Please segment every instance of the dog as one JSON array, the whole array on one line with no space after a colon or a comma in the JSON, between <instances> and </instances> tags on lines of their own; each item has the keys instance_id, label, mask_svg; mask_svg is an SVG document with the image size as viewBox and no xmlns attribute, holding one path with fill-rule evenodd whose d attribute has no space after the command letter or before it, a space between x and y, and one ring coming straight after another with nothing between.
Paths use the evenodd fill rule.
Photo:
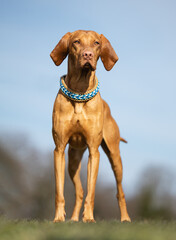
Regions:
<instances>
[{"instance_id":1,"label":"dog","mask_svg":"<svg viewBox=\"0 0 176 240\"><path fill-rule=\"evenodd\" d=\"M109 160L116 179L117 187L117 195L121 216L121 221L131 221L127 211L125 196L122 187L122 165L119 148L120 141L126 141L120 135L118 126L112 116L108 105L101 97L99 91L99 83L95 74L97 62L100 57L107 72L112 69L118 58L113 48L108 40L103 34L99 34L93 31L87 31L79 30L71 33L69 32L63 36L50 55L56 66L59 66L68 55L68 71L66 76L61 77L60 83L61 87L55 101L53 110L52 133L55 144L54 157L55 181L55 215L54 222L58 222L65 221L64 179L65 171L65 147L69 143L68 156L69 157L68 168L69 174L75 187L76 197L75 204L71 220L76 222L79 221L79 215L83 200L83 190L80 178L81 160L84 152L88 147L89 155L87 170L87 195L85 199L82 222L95 222L93 213L96 181L99 167L99 160L100 156L98 148L101 145Z\"/></svg>"}]
</instances>

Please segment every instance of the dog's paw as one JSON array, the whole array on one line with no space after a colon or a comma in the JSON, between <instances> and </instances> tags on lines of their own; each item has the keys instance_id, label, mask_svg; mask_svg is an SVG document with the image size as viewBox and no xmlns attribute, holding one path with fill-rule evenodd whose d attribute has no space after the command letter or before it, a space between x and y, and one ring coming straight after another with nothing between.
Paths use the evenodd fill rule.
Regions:
<instances>
[{"instance_id":1,"label":"dog's paw","mask_svg":"<svg viewBox=\"0 0 176 240\"><path fill-rule=\"evenodd\" d=\"M131 222L131 220L129 216L125 216L121 217L121 222Z\"/></svg>"},{"instance_id":2,"label":"dog's paw","mask_svg":"<svg viewBox=\"0 0 176 240\"><path fill-rule=\"evenodd\" d=\"M59 211L59 212L60 213L56 212L55 217L53 221L54 223L59 222L64 222L65 220L65 218L66 214L64 210L63 211Z\"/></svg>"},{"instance_id":3,"label":"dog's paw","mask_svg":"<svg viewBox=\"0 0 176 240\"><path fill-rule=\"evenodd\" d=\"M65 220L65 216L61 216L63 217L55 217L53 221L55 223L60 222L64 222Z\"/></svg>"},{"instance_id":4,"label":"dog's paw","mask_svg":"<svg viewBox=\"0 0 176 240\"><path fill-rule=\"evenodd\" d=\"M91 215L93 214L87 214L87 216L84 212L83 214L82 221L85 223L96 223L96 221L95 221L93 216Z\"/></svg>"},{"instance_id":5,"label":"dog's paw","mask_svg":"<svg viewBox=\"0 0 176 240\"><path fill-rule=\"evenodd\" d=\"M78 222L79 220L79 218L77 217L72 216L70 220L72 222Z\"/></svg>"},{"instance_id":6,"label":"dog's paw","mask_svg":"<svg viewBox=\"0 0 176 240\"><path fill-rule=\"evenodd\" d=\"M82 221L85 223L94 223L97 221L94 220L93 211L93 207L87 204L85 204L84 213L83 211Z\"/></svg>"},{"instance_id":7,"label":"dog's paw","mask_svg":"<svg viewBox=\"0 0 176 240\"><path fill-rule=\"evenodd\" d=\"M95 220L91 218L92 219L83 217L82 221L85 223L96 223L96 221Z\"/></svg>"}]
</instances>

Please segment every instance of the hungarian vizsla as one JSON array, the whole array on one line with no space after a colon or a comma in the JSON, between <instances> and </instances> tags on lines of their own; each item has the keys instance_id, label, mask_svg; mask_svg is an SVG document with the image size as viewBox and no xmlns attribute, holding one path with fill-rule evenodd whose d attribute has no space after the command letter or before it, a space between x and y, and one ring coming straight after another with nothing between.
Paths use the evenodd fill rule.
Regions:
<instances>
[{"instance_id":1,"label":"hungarian vizsla","mask_svg":"<svg viewBox=\"0 0 176 240\"><path fill-rule=\"evenodd\" d=\"M75 221L79 221L79 215L83 200L83 190L80 178L81 160L84 153L87 147L89 151L89 156L87 170L87 195L85 201L83 215L83 222L95 222L93 212L94 206L95 188L99 165L99 160L100 156L98 148L100 144L108 157L114 173L117 185L117 195L121 216L121 221L131 221L127 211L126 203L124 193L122 187L122 165L119 148L120 141L126 141L120 137L119 129L111 114L108 104L100 97L98 80L95 75L97 62L100 57L106 70L111 70L118 58L109 41L104 36L92 31L87 31L79 30L74 32L65 34L53 50L50 55L52 59L57 66L61 64L68 54L68 70L67 75L61 78L61 87L55 100L53 112L53 126L52 131L55 144L54 159L56 191L55 196L55 215L54 222L65 221L64 179L65 171L65 146L69 144L68 154L69 158L68 168L70 177L75 187L76 197L74 209L71 220Z\"/></svg>"}]
</instances>

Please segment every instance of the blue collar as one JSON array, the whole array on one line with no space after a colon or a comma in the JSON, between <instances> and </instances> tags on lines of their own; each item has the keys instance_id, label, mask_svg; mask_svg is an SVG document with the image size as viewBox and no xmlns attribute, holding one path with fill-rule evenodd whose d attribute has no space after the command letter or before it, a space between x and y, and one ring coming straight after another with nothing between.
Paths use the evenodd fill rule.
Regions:
<instances>
[{"instance_id":1,"label":"blue collar","mask_svg":"<svg viewBox=\"0 0 176 240\"><path fill-rule=\"evenodd\" d=\"M82 102L83 101L87 101L93 98L98 93L99 89L99 83L97 77L96 79L96 83L95 87L91 90L84 93L85 94L80 94L72 92L67 86L65 82L65 79L66 75L65 75L60 78L60 88L62 92L63 92L66 97L74 101Z\"/></svg>"}]
</instances>

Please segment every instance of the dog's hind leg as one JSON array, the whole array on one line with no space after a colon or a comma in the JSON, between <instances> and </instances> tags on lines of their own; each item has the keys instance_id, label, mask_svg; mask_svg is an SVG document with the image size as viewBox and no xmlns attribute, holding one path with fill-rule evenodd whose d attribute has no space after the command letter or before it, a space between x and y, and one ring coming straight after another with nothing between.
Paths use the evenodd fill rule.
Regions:
<instances>
[{"instance_id":1,"label":"dog's hind leg","mask_svg":"<svg viewBox=\"0 0 176 240\"><path fill-rule=\"evenodd\" d=\"M68 154L69 158L68 169L70 177L75 187L76 198L73 213L71 219L73 221L79 221L79 216L80 210L82 206L83 196L83 190L80 177L81 161L83 154L86 149L75 149L70 146L69 147Z\"/></svg>"},{"instance_id":2,"label":"dog's hind leg","mask_svg":"<svg viewBox=\"0 0 176 240\"><path fill-rule=\"evenodd\" d=\"M108 157L111 164L111 166L115 176L117 187L117 197L119 205L121 216L121 221L131 221L129 216L127 210L126 204L125 197L122 186L122 173L123 175L122 164L120 154L120 152L117 145L116 146L117 149L115 151L111 152L109 150L107 146L105 141L103 140L101 145L104 151Z\"/></svg>"},{"instance_id":3,"label":"dog's hind leg","mask_svg":"<svg viewBox=\"0 0 176 240\"><path fill-rule=\"evenodd\" d=\"M122 186L122 178L123 172L121 159L119 147L120 140L120 136L119 129L114 119L112 118L109 107L108 106L104 101L104 105L105 109L104 110L105 114L104 119L103 136L103 140L101 144L102 147L104 151L108 157L111 164L111 166L115 176L117 187L117 195L121 216L121 221L131 221L127 211L125 197Z\"/></svg>"}]
</instances>

